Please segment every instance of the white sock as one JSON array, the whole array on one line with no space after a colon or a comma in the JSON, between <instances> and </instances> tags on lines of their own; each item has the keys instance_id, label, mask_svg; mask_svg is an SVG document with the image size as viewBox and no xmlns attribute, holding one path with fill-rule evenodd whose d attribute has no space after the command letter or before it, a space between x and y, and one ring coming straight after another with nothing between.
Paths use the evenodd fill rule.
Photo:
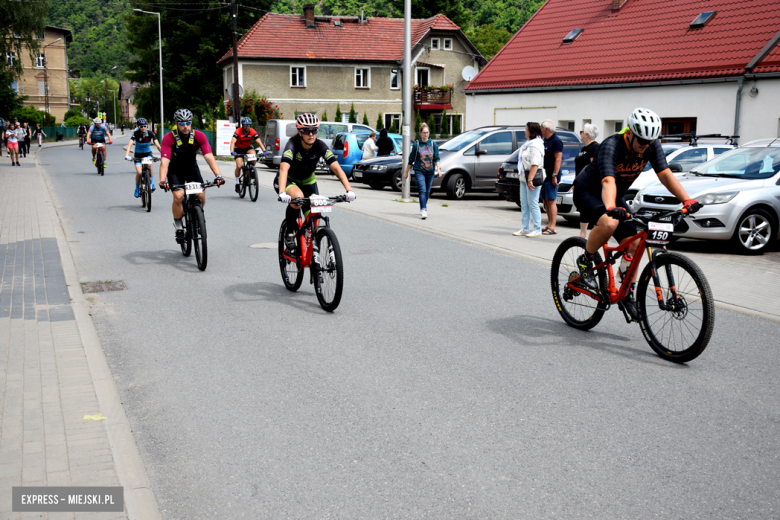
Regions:
<instances>
[{"instance_id":1,"label":"white sock","mask_svg":"<svg viewBox=\"0 0 780 520\"><path fill-rule=\"evenodd\" d=\"M236 185L238 185L240 182L240 177L236 177L235 180Z\"/></svg>"},{"instance_id":2,"label":"white sock","mask_svg":"<svg viewBox=\"0 0 780 520\"><path fill-rule=\"evenodd\" d=\"M174 219L174 222L176 230L183 230L183 223L182 219Z\"/></svg>"}]
</instances>

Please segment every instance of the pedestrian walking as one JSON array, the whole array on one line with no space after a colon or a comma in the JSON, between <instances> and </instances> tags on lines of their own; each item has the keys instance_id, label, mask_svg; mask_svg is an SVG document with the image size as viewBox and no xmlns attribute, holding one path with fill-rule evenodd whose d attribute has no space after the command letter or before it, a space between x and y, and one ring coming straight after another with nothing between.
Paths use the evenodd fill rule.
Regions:
<instances>
[{"instance_id":1,"label":"pedestrian walking","mask_svg":"<svg viewBox=\"0 0 780 520\"><path fill-rule=\"evenodd\" d=\"M430 130L427 124L423 123L420 128L420 133L421 139L414 141L408 160L408 165L404 175L405 180L408 176L410 169L414 169L418 190L421 215L421 219L427 219L427 202L430 197L432 183L434 175L441 178L441 170L438 146L433 140L429 139L430 134Z\"/></svg>"},{"instance_id":2,"label":"pedestrian walking","mask_svg":"<svg viewBox=\"0 0 780 520\"><path fill-rule=\"evenodd\" d=\"M19 165L19 149L17 133L14 125L9 125L5 132L6 144L7 149L12 161L12 165Z\"/></svg>"},{"instance_id":3,"label":"pedestrian walking","mask_svg":"<svg viewBox=\"0 0 780 520\"><path fill-rule=\"evenodd\" d=\"M29 125L26 121L23 125L23 129L25 133L24 138L24 144L25 156L30 153L30 149L32 134L32 130Z\"/></svg>"},{"instance_id":4,"label":"pedestrian walking","mask_svg":"<svg viewBox=\"0 0 780 520\"><path fill-rule=\"evenodd\" d=\"M560 138L556 135L554 122L550 120L546 120L541 123L541 129L545 147L544 168L547 176L542 188L542 196L548 219L548 225L542 231L542 235L556 235L557 206L556 203L558 187L561 175L560 170L562 160L563 144Z\"/></svg>"},{"instance_id":5,"label":"pedestrian walking","mask_svg":"<svg viewBox=\"0 0 780 520\"><path fill-rule=\"evenodd\" d=\"M519 175L520 184L519 188L522 214L522 229L512 234L516 236L525 236L531 238L542 236L541 221L541 212L539 206L539 199L542 185L535 185L534 180L539 172L544 180L544 157L545 153L544 142L542 138L540 124L535 122L527 122L525 129L526 140L520 148L518 165L523 167ZM530 228L533 221L533 229Z\"/></svg>"},{"instance_id":6,"label":"pedestrian walking","mask_svg":"<svg viewBox=\"0 0 780 520\"><path fill-rule=\"evenodd\" d=\"M363 153L362 156L362 160L369 159L375 157L378 147L375 141L376 139L376 132L371 132L369 136L364 143L362 149Z\"/></svg>"},{"instance_id":7,"label":"pedestrian walking","mask_svg":"<svg viewBox=\"0 0 780 520\"><path fill-rule=\"evenodd\" d=\"M47 136L41 127L40 124L36 124L36 128L34 132L35 137L36 136L38 143L38 147L42 147L42 141L43 137L47 137Z\"/></svg>"},{"instance_id":8,"label":"pedestrian walking","mask_svg":"<svg viewBox=\"0 0 780 520\"><path fill-rule=\"evenodd\" d=\"M376 143L378 148L377 152L377 156L390 156L395 150L395 146L392 138L389 137L386 129L382 129L380 132L379 137Z\"/></svg>"},{"instance_id":9,"label":"pedestrian walking","mask_svg":"<svg viewBox=\"0 0 780 520\"><path fill-rule=\"evenodd\" d=\"M584 145L577 157L575 159L575 179L583 169L597 158L600 144L594 140L598 135L598 126L589 123L583 125L583 129L580 132L580 137ZM588 219L580 211L580 237L587 238Z\"/></svg>"}]
</instances>

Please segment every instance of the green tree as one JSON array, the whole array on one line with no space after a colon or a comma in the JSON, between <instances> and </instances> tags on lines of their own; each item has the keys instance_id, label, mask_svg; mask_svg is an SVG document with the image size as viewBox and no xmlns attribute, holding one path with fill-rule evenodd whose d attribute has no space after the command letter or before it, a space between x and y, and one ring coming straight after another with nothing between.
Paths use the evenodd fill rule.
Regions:
<instances>
[{"instance_id":1,"label":"green tree","mask_svg":"<svg viewBox=\"0 0 780 520\"><path fill-rule=\"evenodd\" d=\"M460 115L456 115L454 116L453 117L453 124L452 135L455 136L460 135L461 131L461 117Z\"/></svg>"},{"instance_id":2,"label":"green tree","mask_svg":"<svg viewBox=\"0 0 780 520\"><path fill-rule=\"evenodd\" d=\"M364 125L369 126L370 124L368 120L367 113L364 113L364 115L362 123Z\"/></svg>"},{"instance_id":3,"label":"green tree","mask_svg":"<svg viewBox=\"0 0 780 520\"><path fill-rule=\"evenodd\" d=\"M335 117L335 122L342 122L342 113L340 109L340 104L337 103L337 105Z\"/></svg>"},{"instance_id":4,"label":"green tree","mask_svg":"<svg viewBox=\"0 0 780 520\"><path fill-rule=\"evenodd\" d=\"M8 66L5 58L12 53L16 58L11 66L13 74L18 77L23 71L21 56L25 50L29 53L30 61L34 60L40 48L40 41L37 36L43 31L46 24L48 5L46 0L32 1L6 1L0 1L0 56L3 62L0 66L3 70Z\"/></svg>"},{"instance_id":5,"label":"green tree","mask_svg":"<svg viewBox=\"0 0 780 520\"><path fill-rule=\"evenodd\" d=\"M398 130L396 126L394 120L393 122L388 130L389 133L397 134L398 132Z\"/></svg>"},{"instance_id":6,"label":"green tree","mask_svg":"<svg viewBox=\"0 0 780 520\"><path fill-rule=\"evenodd\" d=\"M377 131L381 131L384 128L382 119L382 115L381 112L378 116L376 124L376 129Z\"/></svg>"},{"instance_id":7,"label":"green tree","mask_svg":"<svg viewBox=\"0 0 780 520\"><path fill-rule=\"evenodd\" d=\"M357 119L356 112L354 108L354 103L352 103L349 114L349 117L348 122L351 123L357 123Z\"/></svg>"},{"instance_id":8,"label":"green tree","mask_svg":"<svg viewBox=\"0 0 780 520\"><path fill-rule=\"evenodd\" d=\"M11 86L14 79L14 75L11 69L0 66L0 115L7 115L18 109L22 108L23 102L28 97L24 96L19 96L16 91Z\"/></svg>"},{"instance_id":9,"label":"green tree","mask_svg":"<svg viewBox=\"0 0 780 520\"><path fill-rule=\"evenodd\" d=\"M89 120L80 114L79 114L66 118L64 118L64 122L67 127L78 127L82 123L89 126Z\"/></svg>"},{"instance_id":10,"label":"green tree","mask_svg":"<svg viewBox=\"0 0 780 520\"><path fill-rule=\"evenodd\" d=\"M428 122L427 122L430 132L430 137L433 138L436 136L435 120L434 119L433 114L432 112L429 116Z\"/></svg>"},{"instance_id":11,"label":"green tree","mask_svg":"<svg viewBox=\"0 0 780 520\"><path fill-rule=\"evenodd\" d=\"M440 134L440 138L448 138L450 134L448 117L445 109L442 114L442 118Z\"/></svg>"},{"instance_id":12,"label":"green tree","mask_svg":"<svg viewBox=\"0 0 780 520\"><path fill-rule=\"evenodd\" d=\"M326 122L328 121L327 111L324 111L322 116L321 121Z\"/></svg>"},{"instance_id":13,"label":"green tree","mask_svg":"<svg viewBox=\"0 0 780 520\"><path fill-rule=\"evenodd\" d=\"M506 29L497 28L493 23L467 29L467 35L472 43L476 46L480 53L489 60L493 58L498 52L509 40L513 36Z\"/></svg>"}]
</instances>

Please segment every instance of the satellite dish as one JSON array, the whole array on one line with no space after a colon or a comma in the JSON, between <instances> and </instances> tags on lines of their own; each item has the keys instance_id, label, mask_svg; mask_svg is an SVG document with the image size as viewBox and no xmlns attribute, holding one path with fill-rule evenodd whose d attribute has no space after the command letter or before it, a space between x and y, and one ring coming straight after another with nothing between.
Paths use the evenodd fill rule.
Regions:
<instances>
[{"instance_id":1,"label":"satellite dish","mask_svg":"<svg viewBox=\"0 0 780 520\"><path fill-rule=\"evenodd\" d=\"M467 66L463 68L462 72L462 76L465 81L470 81L476 76L477 72L474 67L470 66Z\"/></svg>"},{"instance_id":2,"label":"satellite dish","mask_svg":"<svg viewBox=\"0 0 780 520\"><path fill-rule=\"evenodd\" d=\"M234 85L236 84L230 84L228 88L228 94L230 98L234 98ZM244 91L243 87L239 84L239 97L243 96Z\"/></svg>"}]
</instances>

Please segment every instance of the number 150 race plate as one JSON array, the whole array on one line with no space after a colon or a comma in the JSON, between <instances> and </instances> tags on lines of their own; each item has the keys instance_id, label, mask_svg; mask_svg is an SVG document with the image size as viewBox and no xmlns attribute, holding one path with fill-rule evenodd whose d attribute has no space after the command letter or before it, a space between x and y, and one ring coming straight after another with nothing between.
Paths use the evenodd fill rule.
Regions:
<instances>
[{"instance_id":1,"label":"number 150 race plate","mask_svg":"<svg viewBox=\"0 0 780 520\"><path fill-rule=\"evenodd\" d=\"M670 223L650 222L648 224L648 236L647 243L665 245L669 243L673 237L674 225Z\"/></svg>"}]
</instances>

